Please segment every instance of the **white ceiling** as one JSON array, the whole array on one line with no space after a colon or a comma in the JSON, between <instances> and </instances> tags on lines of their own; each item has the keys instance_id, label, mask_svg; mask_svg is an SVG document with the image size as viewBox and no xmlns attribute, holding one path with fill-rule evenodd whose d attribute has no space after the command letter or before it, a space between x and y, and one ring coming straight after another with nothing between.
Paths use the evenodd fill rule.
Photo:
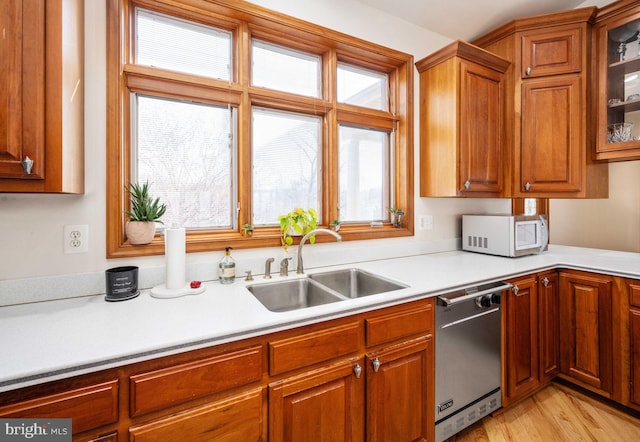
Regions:
<instances>
[{"instance_id":1,"label":"white ceiling","mask_svg":"<svg viewBox=\"0 0 640 442\"><path fill-rule=\"evenodd\" d=\"M573 9L585 2L585 0L359 0L360 2L450 38L470 41L503 24L515 18ZM610 0L599 3L609 3L614 0Z\"/></svg>"}]
</instances>

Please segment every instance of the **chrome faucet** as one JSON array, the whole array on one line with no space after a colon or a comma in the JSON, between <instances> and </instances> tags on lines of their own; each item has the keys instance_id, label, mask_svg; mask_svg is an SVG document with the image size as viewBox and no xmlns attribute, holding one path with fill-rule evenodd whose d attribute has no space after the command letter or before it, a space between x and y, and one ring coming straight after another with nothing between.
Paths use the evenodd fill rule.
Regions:
<instances>
[{"instance_id":1,"label":"chrome faucet","mask_svg":"<svg viewBox=\"0 0 640 442\"><path fill-rule=\"evenodd\" d=\"M265 263L265 273L263 277L265 279L270 279L272 278L271 273L271 263L275 261L275 258L271 257L267 259Z\"/></svg>"},{"instance_id":2,"label":"chrome faucet","mask_svg":"<svg viewBox=\"0 0 640 442\"><path fill-rule=\"evenodd\" d=\"M338 242L342 242L342 237L334 231L328 229L318 228L320 229L315 229L309 232L303 236L299 244L297 252L297 267L296 274L303 274L304 272L303 266L302 251L303 246L307 239L311 236L318 233L327 233L335 237Z\"/></svg>"}]
</instances>

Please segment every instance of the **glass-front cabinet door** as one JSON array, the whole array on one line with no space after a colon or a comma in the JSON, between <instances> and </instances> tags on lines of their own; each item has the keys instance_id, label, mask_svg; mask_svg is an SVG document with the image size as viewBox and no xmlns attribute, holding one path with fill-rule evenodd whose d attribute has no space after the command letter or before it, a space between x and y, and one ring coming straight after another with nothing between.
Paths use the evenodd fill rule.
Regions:
<instances>
[{"instance_id":1,"label":"glass-front cabinet door","mask_svg":"<svg viewBox=\"0 0 640 442\"><path fill-rule=\"evenodd\" d=\"M640 159L640 7L636 7L634 13L615 16L598 24L597 64L598 80L598 113L596 159L616 161Z\"/></svg>"}]
</instances>

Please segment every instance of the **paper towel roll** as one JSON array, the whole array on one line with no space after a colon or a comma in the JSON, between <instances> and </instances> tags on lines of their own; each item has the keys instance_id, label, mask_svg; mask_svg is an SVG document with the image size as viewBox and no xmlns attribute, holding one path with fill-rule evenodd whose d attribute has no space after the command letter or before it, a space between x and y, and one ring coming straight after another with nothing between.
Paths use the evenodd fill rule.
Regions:
<instances>
[{"instance_id":1,"label":"paper towel roll","mask_svg":"<svg viewBox=\"0 0 640 442\"><path fill-rule=\"evenodd\" d=\"M181 289L185 286L186 280L186 271L185 273L186 261L185 228L169 228L165 230L165 247L166 269L166 288L171 290L176 289Z\"/></svg>"}]
</instances>

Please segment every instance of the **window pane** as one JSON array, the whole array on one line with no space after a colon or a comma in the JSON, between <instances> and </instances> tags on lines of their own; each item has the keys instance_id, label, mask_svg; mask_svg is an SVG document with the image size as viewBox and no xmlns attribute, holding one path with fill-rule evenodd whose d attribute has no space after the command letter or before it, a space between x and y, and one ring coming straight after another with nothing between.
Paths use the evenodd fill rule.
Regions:
<instances>
[{"instance_id":1,"label":"window pane","mask_svg":"<svg viewBox=\"0 0 640 442\"><path fill-rule=\"evenodd\" d=\"M231 54L231 34L228 32L143 10L137 10L136 21L136 63L165 69L226 80L230 80Z\"/></svg>"},{"instance_id":2,"label":"window pane","mask_svg":"<svg viewBox=\"0 0 640 442\"><path fill-rule=\"evenodd\" d=\"M389 107L388 102L388 75L384 74L340 63L339 62L337 74L337 98L339 102L370 108L387 111Z\"/></svg>"},{"instance_id":3,"label":"window pane","mask_svg":"<svg viewBox=\"0 0 640 442\"><path fill-rule=\"evenodd\" d=\"M253 108L252 158L253 170L252 178L253 224L258 225L278 225L277 217L297 207L314 208L320 212L320 177L321 119L318 117Z\"/></svg>"},{"instance_id":4,"label":"window pane","mask_svg":"<svg viewBox=\"0 0 640 442\"><path fill-rule=\"evenodd\" d=\"M345 222L384 220L388 219L387 209L390 205L389 175L391 170L389 161L390 155L390 137L388 133L372 130L340 126L339 131L339 199L340 221Z\"/></svg>"},{"instance_id":5,"label":"window pane","mask_svg":"<svg viewBox=\"0 0 640 442\"><path fill-rule=\"evenodd\" d=\"M320 72L321 60L319 56L309 54L256 40L252 40L252 85L307 96L320 97L321 93Z\"/></svg>"},{"instance_id":6,"label":"window pane","mask_svg":"<svg viewBox=\"0 0 640 442\"><path fill-rule=\"evenodd\" d=\"M187 228L233 228L232 202L237 200L232 190L233 179L232 166L233 150L230 146L230 129L231 113L229 108L183 102L138 95L133 95L137 112L137 131L132 144L137 147L132 160L134 170L132 174L140 182L150 181L153 195L162 199L168 207L163 219L165 226L176 225Z\"/></svg>"}]
</instances>

